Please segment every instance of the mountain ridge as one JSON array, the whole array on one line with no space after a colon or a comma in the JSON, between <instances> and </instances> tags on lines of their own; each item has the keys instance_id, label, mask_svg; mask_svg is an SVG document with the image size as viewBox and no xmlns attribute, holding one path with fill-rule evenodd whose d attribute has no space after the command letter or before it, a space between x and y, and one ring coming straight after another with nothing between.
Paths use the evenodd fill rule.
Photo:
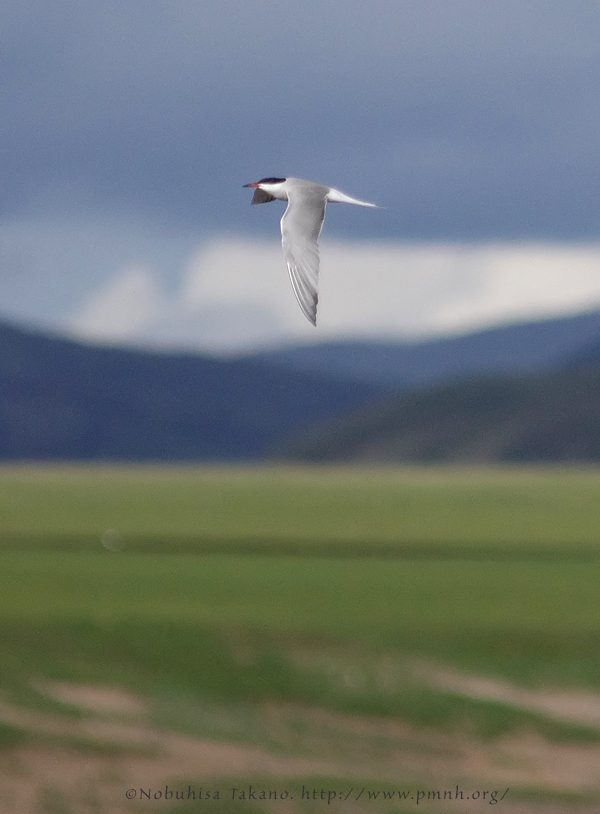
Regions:
<instances>
[{"instance_id":1,"label":"mountain ridge","mask_svg":"<svg viewBox=\"0 0 600 814\"><path fill-rule=\"evenodd\" d=\"M416 342L330 342L257 353L248 358L259 359L273 365L305 372L317 372L341 379L366 382L384 388L411 388L423 386L436 381L487 373L528 373L559 366L588 345L600 340L600 311L594 310L573 316L524 322L472 331L463 335L430 339Z\"/></svg>"},{"instance_id":2,"label":"mountain ridge","mask_svg":"<svg viewBox=\"0 0 600 814\"><path fill-rule=\"evenodd\" d=\"M600 413L594 370L600 370L600 311L574 317L514 326L411 346L412 366L406 364L406 346L385 345L385 360L396 355L396 373L386 364L377 369L381 348L368 343L335 344L345 363L331 368L330 346L310 350L319 365L299 370L296 362L282 362L295 353L306 360L306 347L274 354L259 354L223 360L192 353L100 346L0 322L0 460L250 461L267 459L273 454L297 460L303 443L333 429L339 434L354 426L359 435L368 432L356 417L382 412L394 419L386 405L402 403L413 440L396 459L446 460L451 445L458 450L457 427L466 436L498 433L506 437L508 423L519 424L527 414L538 428L548 424L552 404L562 404L563 414L577 416L589 435L567 451L549 437L523 449L522 457L543 455L544 442L550 455L590 457L597 429L594 416ZM477 412L477 398L513 409L513 418L499 419L497 412ZM439 410L449 399L454 405L453 422L440 420ZM488 443L490 460L514 453ZM370 368L370 377L364 377L365 358ZM322 453L311 452L307 458L318 460ZM437 453L427 437L437 438ZM404 368L404 378L397 376L398 365ZM423 424L425 414L430 416L430 425ZM455 454L469 459L464 450Z\"/></svg>"},{"instance_id":3,"label":"mountain ridge","mask_svg":"<svg viewBox=\"0 0 600 814\"><path fill-rule=\"evenodd\" d=\"M290 462L347 464L458 463L464 464L523 463L600 463L600 357L596 362L577 359L561 369L532 375L486 376L440 383L421 389L381 397L363 407L350 412L335 422L318 422L307 431L299 433L274 450L273 459Z\"/></svg>"},{"instance_id":4,"label":"mountain ridge","mask_svg":"<svg viewBox=\"0 0 600 814\"><path fill-rule=\"evenodd\" d=\"M189 353L173 353L88 345L69 339L28 330L0 322L0 455L1 459L140 460L253 460L262 457L276 440L325 416L340 413L373 397L378 390L372 386L332 381L320 375L273 370L259 362L244 360L220 360Z\"/></svg>"}]
</instances>

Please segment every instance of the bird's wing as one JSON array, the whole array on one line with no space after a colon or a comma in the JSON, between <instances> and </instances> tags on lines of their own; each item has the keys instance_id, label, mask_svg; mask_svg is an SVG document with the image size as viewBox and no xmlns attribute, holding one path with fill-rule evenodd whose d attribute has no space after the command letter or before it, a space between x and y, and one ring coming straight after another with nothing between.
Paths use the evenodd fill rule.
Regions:
<instances>
[{"instance_id":1,"label":"bird's wing","mask_svg":"<svg viewBox=\"0 0 600 814\"><path fill-rule=\"evenodd\" d=\"M260 188L256 188L254 194L253 198L251 202L252 205L265 203L275 201L275 197L266 192Z\"/></svg>"},{"instance_id":2,"label":"bird's wing","mask_svg":"<svg viewBox=\"0 0 600 814\"><path fill-rule=\"evenodd\" d=\"M301 309L312 324L316 326L316 318L318 298L318 286L319 258L318 239L324 219L326 202L324 194L318 191L292 190L288 193L288 205L281 221L282 244L288 270L293 289Z\"/></svg>"}]
</instances>

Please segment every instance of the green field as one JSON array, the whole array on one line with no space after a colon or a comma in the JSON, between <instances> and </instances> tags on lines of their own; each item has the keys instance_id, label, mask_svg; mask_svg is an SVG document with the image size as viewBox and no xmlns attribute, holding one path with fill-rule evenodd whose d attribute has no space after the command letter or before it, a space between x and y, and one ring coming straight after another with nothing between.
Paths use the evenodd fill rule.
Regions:
<instances>
[{"instance_id":1,"label":"green field","mask_svg":"<svg viewBox=\"0 0 600 814\"><path fill-rule=\"evenodd\" d=\"M0 681L4 698L30 709L75 714L38 688L46 680L121 687L150 699L156 724L197 736L304 754L308 747L289 721L277 736L261 719L260 705L274 703L329 710L331 714L395 720L435 733L467 733L487 741L527 730L556 743L593 744L600 740L600 729L522 706L437 687L416 677L412 664L436 665L513 683L520 688L600 691L600 472L596 470L497 469L331 469L147 467L3 467L0 471ZM8 749L20 732L5 726L0 737Z\"/></svg>"},{"instance_id":2,"label":"green field","mask_svg":"<svg viewBox=\"0 0 600 814\"><path fill-rule=\"evenodd\" d=\"M117 529L127 548L155 546L162 551L188 546L190 551L215 544L253 545L272 544L277 555L292 545L314 546L317 554L322 545L354 546L354 554L364 548L415 546L415 553L446 547L493 548L511 546L513 556L520 549L600 551L600 469L426 468L387 469L178 467L96 467L0 466L0 545L94 548L106 529Z\"/></svg>"}]
</instances>

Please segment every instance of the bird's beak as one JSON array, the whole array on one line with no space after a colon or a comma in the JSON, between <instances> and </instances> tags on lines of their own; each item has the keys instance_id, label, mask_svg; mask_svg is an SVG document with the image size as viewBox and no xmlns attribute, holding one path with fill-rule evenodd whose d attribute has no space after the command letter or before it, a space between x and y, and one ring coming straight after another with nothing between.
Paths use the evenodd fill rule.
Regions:
<instances>
[{"instance_id":1,"label":"bird's beak","mask_svg":"<svg viewBox=\"0 0 600 814\"><path fill-rule=\"evenodd\" d=\"M258 188L258 183L250 183L242 186L245 188Z\"/></svg>"}]
</instances>

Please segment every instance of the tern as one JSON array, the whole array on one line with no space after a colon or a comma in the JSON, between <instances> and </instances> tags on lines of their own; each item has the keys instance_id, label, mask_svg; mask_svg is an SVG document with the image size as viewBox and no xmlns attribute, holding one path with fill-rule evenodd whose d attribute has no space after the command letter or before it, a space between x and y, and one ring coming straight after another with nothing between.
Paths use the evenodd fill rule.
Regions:
<instances>
[{"instance_id":1,"label":"tern","mask_svg":"<svg viewBox=\"0 0 600 814\"><path fill-rule=\"evenodd\" d=\"M310 322L316 327L318 295L319 256L318 241L324 220L326 204L330 202L346 203L360 206L377 208L377 205L353 198L334 188L292 177L284 178L269 177L243 186L255 190L251 204L267 203L277 199L287 201L288 205L281 220L282 246L293 290L301 309Z\"/></svg>"}]
</instances>

